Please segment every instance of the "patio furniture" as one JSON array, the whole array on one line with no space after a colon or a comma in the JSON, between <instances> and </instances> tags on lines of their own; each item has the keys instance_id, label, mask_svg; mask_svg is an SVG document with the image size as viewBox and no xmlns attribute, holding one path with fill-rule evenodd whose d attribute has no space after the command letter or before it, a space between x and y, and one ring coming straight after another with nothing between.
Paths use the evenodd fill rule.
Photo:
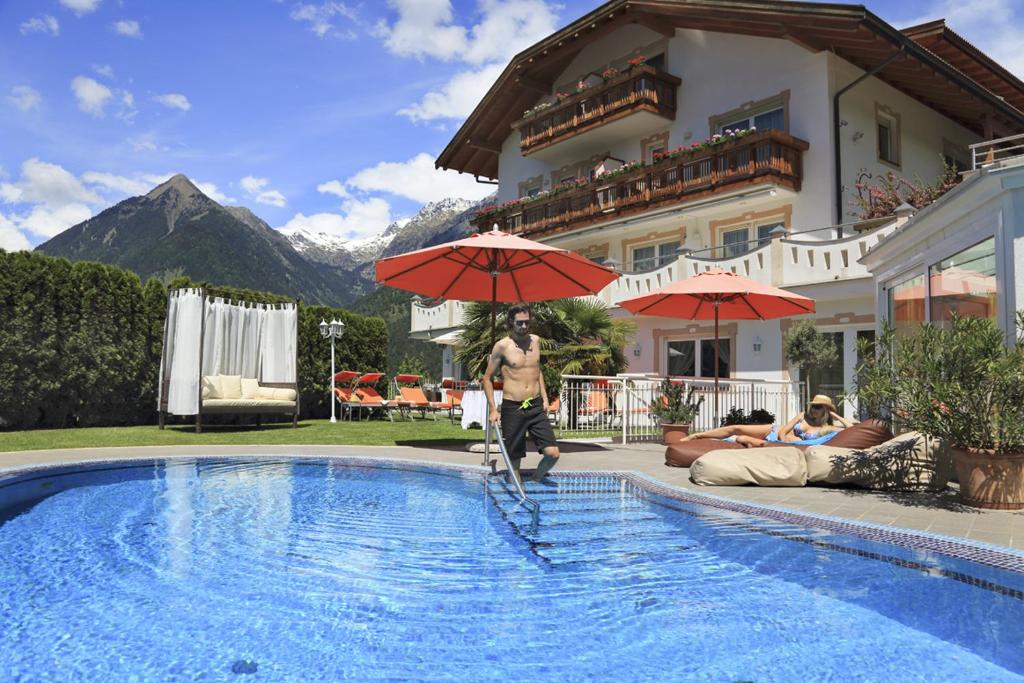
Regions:
<instances>
[{"instance_id":1,"label":"patio furniture","mask_svg":"<svg viewBox=\"0 0 1024 683\"><path fill-rule=\"evenodd\" d=\"M334 400L338 401L342 419L347 416L351 422L353 412L362 407L358 398L354 393L354 389L350 386L336 386L334 392ZM335 383L347 384L359 377L361 373L354 371L343 370L336 373L333 378Z\"/></svg>"},{"instance_id":2,"label":"patio furniture","mask_svg":"<svg viewBox=\"0 0 1024 683\"><path fill-rule=\"evenodd\" d=\"M428 412L432 413L436 422L438 412L444 410L451 411L451 403L431 401L427 398L421 385L422 376L413 374L399 374L394 377L393 382L397 399L396 403L401 411L412 419L412 410L419 410L424 418Z\"/></svg>"},{"instance_id":3,"label":"patio furniture","mask_svg":"<svg viewBox=\"0 0 1024 683\"><path fill-rule=\"evenodd\" d=\"M258 425L262 414L285 414L291 416L293 427L297 427L299 408L297 372L297 303L266 305L207 296L203 289L186 288L169 292L158 386L158 409L159 427L163 430L167 414L187 416L194 415L196 432L202 432L202 415L217 414L256 414Z\"/></svg>"},{"instance_id":4,"label":"patio furniture","mask_svg":"<svg viewBox=\"0 0 1024 683\"><path fill-rule=\"evenodd\" d=\"M453 378L443 378L441 386L445 401L450 405L449 412L449 417L452 424L455 424L455 411L462 415L462 399L466 388L469 383L464 380L456 380Z\"/></svg>"},{"instance_id":5,"label":"patio furniture","mask_svg":"<svg viewBox=\"0 0 1024 683\"><path fill-rule=\"evenodd\" d=\"M397 405L381 396L374 386L384 375L383 373L367 373L353 381L354 395L360 402L361 406L367 409L370 414L377 412L386 414L389 420L393 421L392 411L397 409Z\"/></svg>"}]
</instances>

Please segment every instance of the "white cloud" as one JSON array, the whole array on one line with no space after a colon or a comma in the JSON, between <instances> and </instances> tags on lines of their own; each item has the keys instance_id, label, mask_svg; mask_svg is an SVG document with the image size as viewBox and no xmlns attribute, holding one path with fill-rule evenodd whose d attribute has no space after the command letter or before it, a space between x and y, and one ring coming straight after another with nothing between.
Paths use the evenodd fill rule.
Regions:
<instances>
[{"instance_id":1,"label":"white cloud","mask_svg":"<svg viewBox=\"0 0 1024 683\"><path fill-rule=\"evenodd\" d=\"M56 18L51 15L43 15L40 17L34 17L22 23L19 28L22 35L39 32L44 33L48 33L54 36L59 36L59 23Z\"/></svg>"},{"instance_id":2,"label":"white cloud","mask_svg":"<svg viewBox=\"0 0 1024 683\"><path fill-rule=\"evenodd\" d=\"M344 199L349 197L349 193L341 182L337 180L333 180L320 184L317 188L318 192L325 194L332 194Z\"/></svg>"},{"instance_id":3,"label":"white cloud","mask_svg":"<svg viewBox=\"0 0 1024 683\"><path fill-rule=\"evenodd\" d=\"M119 20L112 25L113 30L117 33L124 36L135 38L141 38L143 36L139 22L132 20Z\"/></svg>"},{"instance_id":4,"label":"white cloud","mask_svg":"<svg viewBox=\"0 0 1024 683\"><path fill-rule=\"evenodd\" d=\"M189 111L192 105L185 95L176 93L168 93L170 94L159 95L154 97L155 101L169 108L178 109L182 111Z\"/></svg>"},{"instance_id":5,"label":"white cloud","mask_svg":"<svg viewBox=\"0 0 1024 683\"><path fill-rule=\"evenodd\" d=\"M91 218L92 213L88 206L81 204L70 204L54 208L40 205L33 208L28 216L20 217L18 224L20 229L29 231L45 238L51 238L71 227Z\"/></svg>"},{"instance_id":6,"label":"white cloud","mask_svg":"<svg viewBox=\"0 0 1024 683\"><path fill-rule=\"evenodd\" d=\"M387 4L398 12L398 19L391 26L384 21L378 23L375 32L381 38L389 51L399 56L423 58L430 57L449 61L465 50L467 45L467 28L452 24L453 12L450 0L389 0Z\"/></svg>"},{"instance_id":7,"label":"white cloud","mask_svg":"<svg viewBox=\"0 0 1024 683\"><path fill-rule=\"evenodd\" d=\"M103 172L90 171L82 174L81 178L86 184L114 192L121 196L136 196L148 193L151 189L167 180L174 175L173 173L155 174L141 174L131 177L124 176Z\"/></svg>"},{"instance_id":8,"label":"white cloud","mask_svg":"<svg viewBox=\"0 0 1024 683\"><path fill-rule=\"evenodd\" d=\"M109 79L114 79L114 71L110 65L101 65L93 64L92 68L94 72Z\"/></svg>"},{"instance_id":9,"label":"white cloud","mask_svg":"<svg viewBox=\"0 0 1024 683\"><path fill-rule=\"evenodd\" d=\"M30 86L22 85L12 87L11 95L7 97L7 100L22 111L29 111L37 107L41 101L41 96L39 92Z\"/></svg>"},{"instance_id":10,"label":"white cloud","mask_svg":"<svg viewBox=\"0 0 1024 683\"><path fill-rule=\"evenodd\" d=\"M95 117L102 117L104 113L104 106L113 94L109 88L88 77L78 76L72 80L71 87L78 101L79 108Z\"/></svg>"},{"instance_id":11,"label":"white cloud","mask_svg":"<svg viewBox=\"0 0 1024 683\"><path fill-rule=\"evenodd\" d=\"M24 250L30 250L31 246L28 240L25 236L18 228L14 222L0 213L0 248L10 252Z\"/></svg>"},{"instance_id":12,"label":"white cloud","mask_svg":"<svg viewBox=\"0 0 1024 683\"><path fill-rule=\"evenodd\" d=\"M374 197L364 201L352 199L346 200L341 207L342 213L319 213L307 216L299 212L280 229L286 233L300 229L315 233L321 232L346 239L357 239L378 234L384 230L392 221L390 205L383 199Z\"/></svg>"},{"instance_id":13,"label":"white cloud","mask_svg":"<svg viewBox=\"0 0 1024 683\"><path fill-rule=\"evenodd\" d=\"M381 162L374 166L361 170L346 181L346 186L367 192L383 192L425 203L451 197L475 200L482 199L493 192L493 186L478 183L470 176L451 171L435 169L433 157L426 153L421 153L404 162Z\"/></svg>"},{"instance_id":14,"label":"white cloud","mask_svg":"<svg viewBox=\"0 0 1024 683\"><path fill-rule=\"evenodd\" d=\"M401 109L396 112L414 121L429 121L448 118L462 119L469 115L504 69L502 64L496 63L475 71L466 71L455 74L440 90L430 91L418 102Z\"/></svg>"},{"instance_id":15,"label":"white cloud","mask_svg":"<svg viewBox=\"0 0 1024 683\"><path fill-rule=\"evenodd\" d=\"M8 220L23 235L27 231L46 238L54 236L67 228L91 217L90 205L97 205L103 202L100 196L83 185L79 179L62 167L33 158L22 163L20 179L14 183L0 183L0 200L8 204L24 205L25 212L8 214ZM13 240L18 239L8 233L4 239Z\"/></svg>"},{"instance_id":16,"label":"white cloud","mask_svg":"<svg viewBox=\"0 0 1024 683\"><path fill-rule=\"evenodd\" d=\"M60 207L71 204L80 203L96 204L103 201L98 195L84 186L74 175L58 165L45 162L32 158L23 163L21 169L21 178L15 183L0 183L0 198L9 203L22 202L44 204L53 207Z\"/></svg>"},{"instance_id":17,"label":"white cloud","mask_svg":"<svg viewBox=\"0 0 1024 683\"><path fill-rule=\"evenodd\" d=\"M265 178L259 178L252 176L247 176L241 179L240 183L242 187L249 195L253 199L258 203L281 207L285 206L286 202L285 196L279 191L266 188L269 184L269 180Z\"/></svg>"},{"instance_id":18,"label":"white cloud","mask_svg":"<svg viewBox=\"0 0 1024 683\"><path fill-rule=\"evenodd\" d=\"M353 22L357 20L357 12L342 2L329 1L318 4L299 3L291 11L290 18L308 24L308 28L319 37L322 38L328 35L348 39L353 39L357 36L350 28L340 32L334 25L336 18L346 19Z\"/></svg>"},{"instance_id":19,"label":"white cloud","mask_svg":"<svg viewBox=\"0 0 1024 683\"><path fill-rule=\"evenodd\" d=\"M1024 52L1019 48L1024 41L1024 6L1017 0L973 0L967 3L956 0L932 0L922 14L910 21L899 23L903 26L910 26L931 21L938 17L944 17L948 27L962 35L980 49L1018 77L1024 79Z\"/></svg>"},{"instance_id":20,"label":"white cloud","mask_svg":"<svg viewBox=\"0 0 1024 683\"><path fill-rule=\"evenodd\" d=\"M448 61L457 60L478 66L493 61L506 61L513 55L556 30L558 23L555 7L542 0L481 0L479 6L480 22L470 27L453 24L453 12L450 0L389 0L388 5L397 11L399 18L392 24L382 21L377 24L374 34L384 39L385 47L394 54L422 59L428 57Z\"/></svg>"},{"instance_id":21,"label":"white cloud","mask_svg":"<svg viewBox=\"0 0 1024 683\"><path fill-rule=\"evenodd\" d=\"M222 193L214 183L197 181L193 180L193 184L208 197L221 204L235 204L237 200Z\"/></svg>"},{"instance_id":22,"label":"white cloud","mask_svg":"<svg viewBox=\"0 0 1024 683\"><path fill-rule=\"evenodd\" d=\"M60 0L60 4L69 9L70 9L79 16L95 11L98 7L101 1L102 0Z\"/></svg>"}]
</instances>

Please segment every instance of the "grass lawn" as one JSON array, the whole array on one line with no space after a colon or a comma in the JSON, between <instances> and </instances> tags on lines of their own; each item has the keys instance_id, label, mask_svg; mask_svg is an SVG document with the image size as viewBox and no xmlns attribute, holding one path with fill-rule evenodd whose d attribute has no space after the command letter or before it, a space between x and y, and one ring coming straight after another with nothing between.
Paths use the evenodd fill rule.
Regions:
<instances>
[{"instance_id":1,"label":"grass lawn","mask_svg":"<svg viewBox=\"0 0 1024 683\"><path fill-rule=\"evenodd\" d=\"M390 423L386 421L338 422L332 425L328 420L302 420L294 430L290 424L265 424L261 427L204 425L202 434L195 434L193 425L173 425L161 430L154 426L78 428L0 432L0 452L47 449L134 446L188 445L411 445L425 447L439 447L483 440L483 430L462 430L461 426L440 418Z\"/></svg>"}]
</instances>

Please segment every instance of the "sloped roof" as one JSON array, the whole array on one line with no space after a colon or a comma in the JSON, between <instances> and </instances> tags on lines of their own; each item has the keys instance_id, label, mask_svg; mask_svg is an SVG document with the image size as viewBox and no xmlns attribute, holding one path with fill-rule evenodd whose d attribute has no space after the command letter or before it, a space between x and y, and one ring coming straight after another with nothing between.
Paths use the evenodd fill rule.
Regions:
<instances>
[{"instance_id":1,"label":"sloped roof","mask_svg":"<svg viewBox=\"0 0 1024 683\"><path fill-rule=\"evenodd\" d=\"M888 24L861 5L763 0L611 0L515 56L439 156L435 165L488 178L497 178L499 147L510 131L512 123L542 95L550 93L556 80L581 50L596 39L627 24L636 23L668 36L681 28L785 39L814 52L828 50L866 71L900 52L904 53L879 72L876 77L966 127L983 135L987 125L1004 134L1024 132L1024 101L1017 100L1006 71L972 47L972 64L959 67ZM946 31L941 48L953 40Z\"/></svg>"}]
</instances>

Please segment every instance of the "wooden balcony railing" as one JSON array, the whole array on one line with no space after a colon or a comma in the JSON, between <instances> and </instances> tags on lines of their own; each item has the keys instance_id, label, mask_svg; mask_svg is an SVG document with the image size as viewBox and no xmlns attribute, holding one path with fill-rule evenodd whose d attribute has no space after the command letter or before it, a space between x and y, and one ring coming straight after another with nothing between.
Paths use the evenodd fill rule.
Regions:
<instances>
[{"instance_id":1,"label":"wooden balcony railing","mask_svg":"<svg viewBox=\"0 0 1024 683\"><path fill-rule=\"evenodd\" d=\"M527 155L617 119L639 111L648 111L671 120L675 120L676 106L676 91L681 82L679 78L649 66L640 66L593 87L513 123L521 135L521 154Z\"/></svg>"},{"instance_id":2,"label":"wooden balcony railing","mask_svg":"<svg viewBox=\"0 0 1024 683\"><path fill-rule=\"evenodd\" d=\"M808 143L780 131L768 130L702 149L688 152L605 179L600 178L576 188L478 214L473 223L482 231L489 230L495 223L502 231L539 236L556 233L713 194L734 190L746 185L771 182L799 192L802 178L802 152L809 148Z\"/></svg>"}]
</instances>

